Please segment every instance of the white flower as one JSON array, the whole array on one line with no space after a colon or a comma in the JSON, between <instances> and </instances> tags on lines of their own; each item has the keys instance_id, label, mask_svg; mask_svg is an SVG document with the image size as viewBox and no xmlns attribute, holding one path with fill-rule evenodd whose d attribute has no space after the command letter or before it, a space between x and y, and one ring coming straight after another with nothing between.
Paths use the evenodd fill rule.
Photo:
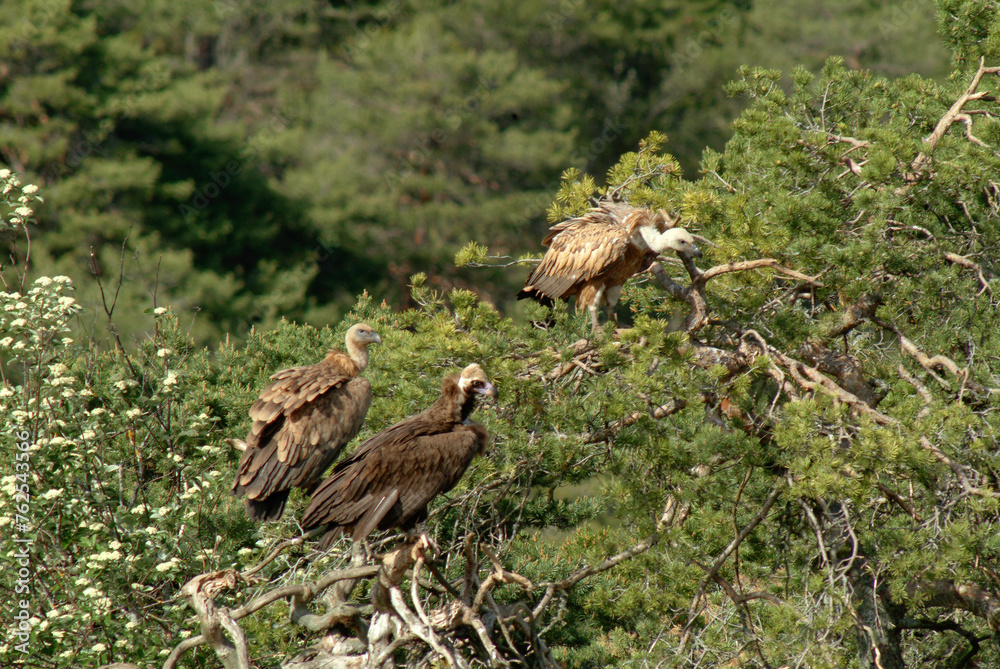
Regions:
<instances>
[{"instance_id":1,"label":"white flower","mask_svg":"<svg viewBox=\"0 0 1000 669\"><path fill-rule=\"evenodd\" d=\"M83 439L88 440L94 439L98 434L93 430L87 429L81 435Z\"/></svg>"},{"instance_id":2,"label":"white flower","mask_svg":"<svg viewBox=\"0 0 1000 669\"><path fill-rule=\"evenodd\" d=\"M142 410L138 408L131 408L126 413L126 418L135 418L142 415Z\"/></svg>"},{"instance_id":3,"label":"white flower","mask_svg":"<svg viewBox=\"0 0 1000 669\"><path fill-rule=\"evenodd\" d=\"M122 648L130 644L130 640L123 638L115 642L115 646L119 648Z\"/></svg>"},{"instance_id":4,"label":"white flower","mask_svg":"<svg viewBox=\"0 0 1000 669\"><path fill-rule=\"evenodd\" d=\"M64 346L68 346L69 344L73 343L74 340L71 338L65 337L67 338L62 338L61 341Z\"/></svg>"},{"instance_id":5,"label":"white flower","mask_svg":"<svg viewBox=\"0 0 1000 669\"><path fill-rule=\"evenodd\" d=\"M45 276L37 278L34 282L34 284L42 286L49 286L52 282L52 278Z\"/></svg>"},{"instance_id":6,"label":"white flower","mask_svg":"<svg viewBox=\"0 0 1000 669\"><path fill-rule=\"evenodd\" d=\"M6 180L7 179L11 176L11 170L6 168L2 168L4 169L0 169L0 179Z\"/></svg>"},{"instance_id":7,"label":"white flower","mask_svg":"<svg viewBox=\"0 0 1000 669\"><path fill-rule=\"evenodd\" d=\"M171 570L177 565L176 558L172 558L172 559L162 563L156 565L155 569L160 572L166 572Z\"/></svg>"},{"instance_id":8,"label":"white flower","mask_svg":"<svg viewBox=\"0 0 1000 669\"><path fill-rule=\"evenodd\" d=\"M81 593L85 596L92 597L97 597L102 596L103 593L96 587L91 586L87 588Z\"/></svg>"},{"instance_id":9,"label":"white flower","mask_svg":"<svg viewBox=\"0 0 1000 669\"><path fill-rule=\"evenodd\" d=\"M26 194L32 194L37 193L38 189L37 185L32 184L28 184L22 188L22 192Z\"/></svg>"},{"instance_id":10,"label":"white flower","mask_svg":"<svg viewBox=\"0 0 1000 669\"><path fill-rule=\"evenodd\" d=\"M107 650L107 646L102 643L98 643L93 646L92 646L91 650L98 653L103 652Z\"/></svg>"},{"instance_id":11,"label":"white flower","mask_svg":"<svg viewBox=\"0 0 1000 669\"><path fill-rule=\"evenodd\" d=\"M125 626L126 629L131 630L137 628L139 625L139 623L135 621L129 621Z\"/></svg>"},{"instance_id":12,"label":"white flower","mask_svg":"<svg viewBox=\"0 0 1000 669\"><path fill-rule=\"evenodd\" d=\"M72 305L76 302L75 298L68 296L61 296L58 300L60 307L66 308Z\"/></svg>"},{"instance_id":13,"label":"white flower","mask_svg":"<svg viewBox=\"0 0 1000 669\"><path fill-rule=\"evenodd\" d=\"M71 284L72 280L67 276L63 275L58 275L60 276L53 277L53 281L64 284Z\"/></svg>"},{"instance_id":14,"label":"white flower","mask_svg":"<svg viewBox=\"0 0 1000 669\"><path fill-rule=\"evenodd\" d=\"M177 384L178 382L178 377L176 371L169 371L166 376L162 382L164 389L168 389Z\"/></svg>"},{"instance_id":15,"label":"white flower","mask_svg":"<svg viewBox=\"0 0 1000 669\"><path fill-rule=\"evenodd\" d=\"M27 325L26 319L22 318L18 318L10 323L10 327L14 328L19 327L23 327Z\"/></svg>"},{"instance_id":16,"label":"white flower","mask_svg":"<svg viewBox=\"0 0 1000 669\"><path fill-rule=\"evenodd\" d=\"M163 307L158 307L154 309L154 314L157 315L161 315L165 314L168 310L167 308Z\"/></svg>"},{"instance_id":17,"label":"white flower","mask_svg":"<svg viewBox=\"0 0 1000 669\"><path fill-rule=\"evenodd\" d=\"M64 488L58 488L56 489L51 489L42 494L41 497L46 500L54 499L60 496L64 492Z\"/></svg>"},{"instance_id":18,"label":"white flower","mask_svg":"<svg viewBox=\"0 0 1000 669\"><path fill-rule=\"evenodd\" d=\"M13 396L15 393L7 386L3 386L0 390L0 397L6 397Z\"/></svg>"},{"instance_id":19,"label":"white flower","mask_svg":"<svg viewBox=\"0 0 1000 669\"><path fill-rule=\"evenodd\" d=\"M109 543L109 547L113 550L117 551L122 545L119 541L115 540L113 540Z\"/></svg>"},{"instance_id":20,"label":"white flower","mask_svg":"<svg viewBox=\"0 0 1000 669\"><path fill-rule=\"evenodd\" d=\"M92 416L98 416L108 412L102 407L98 407L94 409L90 412L91 417Z\"/></svg>"},{"instance_id":21,"label":"white flower","mask_svg":"<svg viewBox=\"0 0 1000 669\"><path fill-rule=\"evenodd\" d=\"M172 351L174 350L167 348L162 348L157 351L157 356L161 358L164 358L174 352Z\"/></svg>"},{"instance_id":22,"label":"white flower","mask_svg":"<svg viewBox=\"0 0 1000 669\"><path fill-rule=\"evenodd\" d=\"M26 345L24 341L17 341L12 347L13 350L19 350L24 349Z\"/></svg>"}]
</instances>

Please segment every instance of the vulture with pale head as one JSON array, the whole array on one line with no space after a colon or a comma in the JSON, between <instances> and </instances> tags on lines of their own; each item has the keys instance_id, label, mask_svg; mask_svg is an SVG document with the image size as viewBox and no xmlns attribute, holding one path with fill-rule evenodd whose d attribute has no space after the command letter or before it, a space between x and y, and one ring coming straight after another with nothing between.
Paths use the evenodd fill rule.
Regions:
<instances>
[{"instance_id":1,"label":"vulture with pale head","mask_svg":"<svg viewBox=\"0 0 1000 669\"><path fill-rule=\"evenodd\" d=\"M648 268L659 254L672 250L689 256L700 257L702 251L695 245L693 236L682 228L669 227L665 214L618 203L603 203L581 216L554 225L542 242L548 249L539 265L531 272L517 299L531 298L549 306L556 300L575 296L578 311L589 310L594 330L599 328L598 309L605 306L609 317L622 291L624 283L635 274Z\"/></svg>"},{"instance_id":2,"label":"vulture with pale head","mask_svg":"<svg viewBox=\"0 0 1000 669\"><path fill-rule=\"evenodd\" d=\"M368 345L382 342L380 337L369 325L361 323L351 327L345 335L347 354L334 349L320 363L282 370L272 376L273 382L263 390L249 411L252 423L232 487L233 495L246 495L246 510L250 519L266 521L281 518L291 488L300 487L310 494L344 446L359 433L373 396L370 382L359 375L368 365Z\"/></svg>"},{"instance_id":3,"label":"vulture with pale head","mask_svg":"<svg viewBox=\"0 0 1000 669\"><path fill-rule=\"evenodd\" d=\"M444 378L440 397L429 408L382 431L367 440L349 457L337 465L332 474L314 492L302 520L302 526L308 530L325 525L326 531L319 546L325 550L341 534L349 535L357 542L377 528L383 530L397 527L409 531L427 517L427 507L433 498L452 489L460 479L476 455L484 452L490 440L484 426L468 420L480 395L497 398L498 394L479 365L471 364L460 373Z\"/></svg>"}]
</instances>

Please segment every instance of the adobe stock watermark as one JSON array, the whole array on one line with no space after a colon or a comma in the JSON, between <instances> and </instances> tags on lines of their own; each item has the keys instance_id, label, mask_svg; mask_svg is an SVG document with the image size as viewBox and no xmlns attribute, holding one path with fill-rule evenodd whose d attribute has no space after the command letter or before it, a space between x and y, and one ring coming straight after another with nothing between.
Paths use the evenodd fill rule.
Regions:
<instances>
[{"instance_id":1,"label":"adobe stock watermark","mask_svg":"<svg viewBox=\"0 0 1000 669\"><path fill-rule=\"evenodd\" d=\"M209 170L208 179L195 189L194 193L188 201L179 205L179 211L186 223L193 223L197 214L209 206L242 172L259 159L261 144L287 128L294 116L278 109L273 113L262 130L241 143L237 151L237 156L215 170Z\"/></svg>"},{"instance_id":2,"label":"adobe stock watermark","mask_svg":"<svg viewBox=\"0 0 1000 669\"><path fill-rule=\"evenodd\" d=\"M417 172L423 165L427 163L436 147L442 143L450 134L458 131L468 119L481 113L484 101L500 86L497 81L480 77L476 89L460 102L449 107L442 115L442 125L434 129L421 139L413 143L404 153L404 158L398 161L395 169L385 175L385 181L388 188L393 188L401 181Z\"/></svg>"},{"instance_id":3,"label":"adobe stock watermark","mask_svg":"<svg viewBox=\"0 0 1000 669\"><path fill-rule=\"evenodd\" d=\"M352 60L361 52L370 48L376 36L396 19L402 11L402 0L394 0L376 8L373 14L373 20L365 23L357 28L353 35L341 49L342 53L347 60Z\"/></svg>"},{"instance_id":4,"label":"adobe stock watermark","mask_svg":"<svg viewBox=\"0 0 1000 669\"><path fill-rule=\"evenodd\" d=\"M910 0L900 3L890 3L887 16L879 21L879 30L882 37L888 37L896 33L912 24L912 18L915 13L924 11L927 3L919 0Z\"/></svg>"},{"instance_id":5,"label":"adobe stock watermark","mask_svg":"<svg viewBox=\"0 0 1000 669\"><path fill-rule=\"evenodd\" d=\"M620 138L625 130L620 117L605 120L601 134L576 150L571 157L569 164L585 169L588 164L604 152L610 143ZM538 193L532 196L522 213L525 220L533 219L550 206L562 185L561 180L554 180L545 185Z\"/></svg>"},{"instance_id":6,"label":"adobe stock watermark","mask_svg":"<svg viewBox=\"0 0 1000 669\"><path fill-rule=\"evenodd\" d=\"M14 605L12 628L12 634L20 643L13 645L14 649L23 654L28 654L31 628L32 581L33 577L29 549L33 542L32 538L24 536L31 532L30 515L30 451L31 445L29 432L23 431L16 433L15 463L14 506L15 511L13 540L15 549L11 568L16 576L13 601Z\"/></svg>"},{"instance_id":7,"label":"adobe stock watermark","mask_svg":"<svg viewBox=\"0 0 1000 669\"><path fill-rule=\"evenodd\" d=\"M39 7L34 8L28 16L24 16L10 32L10 47L14 50L20 50L27 49L57 15L66 10L66 3L59 0L52 0Z\"/></svg>"},{"instance_id":8,"label":"adobe stock watermark","mask_svg":"<svg viewBox=\"0 0 1000 669\"><path fill-rule=\"evenodd\" d=\"M679 72L694 63L704 53L705 49L719 42L727 27L735 22L738 18L738 13L731 8L726 8L705 23L699 31L685 40L678 40L678 47L671 52L669 60L672 68Z\"/></svg>"}]
</instances>

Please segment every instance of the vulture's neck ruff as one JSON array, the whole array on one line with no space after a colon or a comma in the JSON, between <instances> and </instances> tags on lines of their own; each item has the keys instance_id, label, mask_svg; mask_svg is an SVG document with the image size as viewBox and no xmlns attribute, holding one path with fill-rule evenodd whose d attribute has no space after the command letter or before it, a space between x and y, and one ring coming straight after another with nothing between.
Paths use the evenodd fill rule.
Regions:
<instances>
[{"instance_id":1,"label":"vulture's neck ruff","mask_svg":"<svg viewBox=\"0 0 1000 669\"><path fill-rule=\"evenodd\" d=\"M702 255L700 250L694 243L694 239L688 231L682 228L672 228L660 233L654 226L642 226L638 231L645 245L652 251L658 255L670 250L687 255L698 257Z\"/></svg>"}]
</instances>

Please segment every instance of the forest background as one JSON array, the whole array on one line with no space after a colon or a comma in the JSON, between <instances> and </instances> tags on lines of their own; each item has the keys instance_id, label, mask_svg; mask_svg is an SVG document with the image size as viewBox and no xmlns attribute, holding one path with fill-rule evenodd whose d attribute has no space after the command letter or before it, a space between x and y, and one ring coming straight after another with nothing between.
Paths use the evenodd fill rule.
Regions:
<instances>
[{"instance_id":1,"label":"forest background","mask_svg":"<svg viewBox=\"0 0 1000 669\"><path fill-rule=\"evenodd\" d=\"M1000 126L994 93L1000 60L1000 4L993 2L690 2L573 0L373 3L10 0L0 3L0 162L4 166L0 417L3 421L2 526L31 539L27 643L8 625L1 661L40 667L96 666L114 661L150 666L335 666L334 661L510 666L965 667L1000 663L1000 451L1000 309L996 284L1000 225ZM320 556L297 537L298 492L281 523L255 527L225 492L238 454L223 439L245 435L247 407L276 369L314 362L359 318L372 323L385 339L367 372L376 396L361 439L432 402L444 373L482 361L502 398L478 411L495 445L433 509L428 529L442 549L434 579L412 577L393 605L405 626L379 643L359 632L375 620L367 571L353 594L319 595L353 567L347 545ZM639 206L660 207L712 242L697 265L671 258L630 284L618 313L625 331L590 332L588 320L558 306L548 329L539 306L514 301L547 226L612 193ZM20 611L18 571L0 579L5 611ZM213 637L211 610L227 612L237 631ZM310 584L286 611L273 593ZM3 552L13 565L21 548L11 542ZM419 627L424 609L441 624Z\"/></svg>"}]
</instances>

